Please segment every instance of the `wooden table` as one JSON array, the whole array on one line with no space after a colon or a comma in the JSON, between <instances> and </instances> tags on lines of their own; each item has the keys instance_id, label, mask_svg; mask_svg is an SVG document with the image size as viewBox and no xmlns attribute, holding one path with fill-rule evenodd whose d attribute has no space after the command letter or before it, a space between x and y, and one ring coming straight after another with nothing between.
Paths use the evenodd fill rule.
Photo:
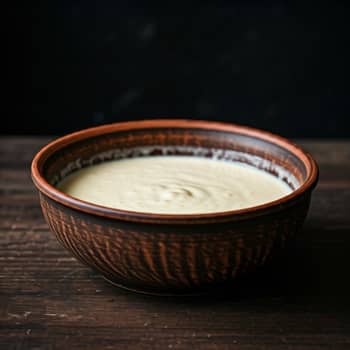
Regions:
<instances>
[{"instance_id":1,"label":"wooden table","mask_svg":"<svg viewBox=\"0 0 350 350\"><path fill-rule=\"evenodd\" d=\"M51 138L45 137L2 137L0 143L0 206L0 350L41 349L126 349L289 349L350 349L350 286L350 141L299 141L303 146L312 153L319 162L321 173L320 183L314 195L309 216L292 255L282 262L251 278L235 291L219 296L187 298L154 297L130 293L110 286L102 278L75 260L58 244L45 223L39 207L38 196L30 180L29 166L34 153Z\"/></svg>"}]
</instances>

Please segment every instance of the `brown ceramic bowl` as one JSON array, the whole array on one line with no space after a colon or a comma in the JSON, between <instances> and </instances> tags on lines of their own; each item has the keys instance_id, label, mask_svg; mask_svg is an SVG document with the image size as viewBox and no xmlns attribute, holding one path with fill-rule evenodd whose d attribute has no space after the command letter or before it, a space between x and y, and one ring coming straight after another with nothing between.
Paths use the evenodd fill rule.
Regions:
<instances>
[{"instance_id":1,"label":"brown ceramic bowl","mask_svg":"<svg viewBox=\"0 0 350 350\"><path fill-rule=\"evenodd\" d=\"M153 293L184 294L201 291L225 283L233 283L240 276L261 266L286 244L289 239L295 237L307 214L311 193L318 180L318 168L312 157L290 141L270 133L242 126L204 121L163 119L112 124L84 130L62 137L43 148L35 157L32 164L32 178L40 194L40 202L45 218L61 244L79 260L99 272L110 282L128 289ZM246 209L206 214L181 215L152 214L105 207L79 200L59 191L55 186L61 179L77 169L98 162L125 157L140 156L142 147L142 154L158 155L181 154L210 157L214 154L229 161L238 161L252 165L279 177L293 188L292 193L278 200Z\"/></svg>"}]
</instances>

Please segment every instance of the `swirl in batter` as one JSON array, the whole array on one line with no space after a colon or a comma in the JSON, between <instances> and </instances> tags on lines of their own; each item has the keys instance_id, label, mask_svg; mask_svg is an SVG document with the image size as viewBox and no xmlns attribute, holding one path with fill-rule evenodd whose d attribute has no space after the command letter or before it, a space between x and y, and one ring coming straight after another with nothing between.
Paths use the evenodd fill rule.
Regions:
<instances>
[{"instance_id":1,"label":"swirl in batter","mask_svg":"<svg viewBox=\"0 0 350 350\"><path fill-rule=\"evenodd\" d=\"M80 169L66 177L58 186L60 190L78 199L108 207L138 212L172 214L190 214L209 213L227 211L255 206L275 200L288 194L292 191L288 185L275 177L261 170L236 162L228 162L188 156L152 156L110 161Z\"/></svg>"}]
</instances>

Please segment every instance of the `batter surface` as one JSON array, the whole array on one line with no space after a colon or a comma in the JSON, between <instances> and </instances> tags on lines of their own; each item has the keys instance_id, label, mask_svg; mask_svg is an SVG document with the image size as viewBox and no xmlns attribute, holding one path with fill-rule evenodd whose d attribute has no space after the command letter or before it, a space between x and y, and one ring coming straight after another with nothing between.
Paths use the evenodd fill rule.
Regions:
<instances>
[{"instance_id":1,"label":"batter surface","mask_svg":"<svg viewBox=\"0 0 350 350\"><path fill-rule=\"evenodd\" d=\"M288 194L292 191L290 187L282 181L263 171L242 164L197 157L185 156L153 156L110 161L84 168L73 173L64 179L58 186L60 190L72 196L85 201L109 207L133 211L152 213L175 214L191 214L219 212L251 207L275 200Z\"/></svg>"}]
</instances>

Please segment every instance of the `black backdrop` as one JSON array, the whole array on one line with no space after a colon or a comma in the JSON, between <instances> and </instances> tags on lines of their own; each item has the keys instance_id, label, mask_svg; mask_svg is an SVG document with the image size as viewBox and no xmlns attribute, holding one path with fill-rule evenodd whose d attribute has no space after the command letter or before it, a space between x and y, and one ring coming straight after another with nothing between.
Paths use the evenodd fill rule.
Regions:
<instances>
[{"instance_id":1,"label":"black backdrop","mask_svg":"<svg viewBox=\"0 0 350 350\"><path fill-rule=\"evenodd\" d=\"M7 14L8 54L8 73L2 133L31 134L48 133L61 134L89 126L117 121L155 117L181 117L229 121L259 127L291 137L350 137L349 116L350 111L347 74L350 56L347 52L349 44L349 7L345 1L299 3L282 1L206 1L156 5L149 2L125 1L34 1L9 5Z\"/></svg>"}]
</instances>

